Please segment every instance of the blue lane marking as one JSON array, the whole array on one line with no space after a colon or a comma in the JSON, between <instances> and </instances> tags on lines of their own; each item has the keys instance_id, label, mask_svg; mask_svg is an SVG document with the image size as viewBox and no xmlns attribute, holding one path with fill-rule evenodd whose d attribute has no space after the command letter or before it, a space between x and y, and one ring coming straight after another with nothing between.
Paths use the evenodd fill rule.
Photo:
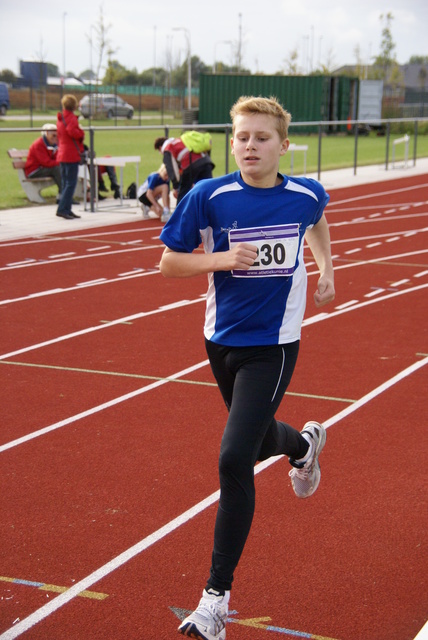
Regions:
<instances>
[{"instance_id":1,"label":"blue lane marking","mask_svg":"<svg viewBox=\"0 0 428 640\"><path fill-rule=\"evenodd\" d=\"M44 586L44 583L38 582L29 581L21 579L14 579L13 582L19 584L21 584L29 586L33 586L38 588Z\"/></svg>"},{"instance_id":2,"label":"blue lane marking","mask_svg":"<svg viewBox=\"0 0 428 640\"><path fill-rule=\"evenodd\" d=\"M298 637L303 638L307 638L312 639L314 635L303 632L296 631L288 629L271 626L267 626L265 631L271 631L281 633Z\"/></svg>"}]
</instances>

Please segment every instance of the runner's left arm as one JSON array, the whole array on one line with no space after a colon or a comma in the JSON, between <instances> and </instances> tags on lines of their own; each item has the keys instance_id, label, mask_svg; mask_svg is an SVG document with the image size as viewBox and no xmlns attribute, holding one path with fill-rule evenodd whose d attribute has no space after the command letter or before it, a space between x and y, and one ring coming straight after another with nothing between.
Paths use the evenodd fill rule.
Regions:
<instances>
[{"instance_id":1,"label":"runner's left arm","mask_svg":"<svg viewBox=\"0 0 428 640\"><path fill-rule=\"evenodd\" d=\"M311 250L320 272L320 277L317 284L317 289L314 295L314 300L317 307L327 304L333 300L335 296L334 279L334 273L331 255L330 235L327 221L324 213L317 224L306 230L305 238Z\"/></svg>"}]
</instances>

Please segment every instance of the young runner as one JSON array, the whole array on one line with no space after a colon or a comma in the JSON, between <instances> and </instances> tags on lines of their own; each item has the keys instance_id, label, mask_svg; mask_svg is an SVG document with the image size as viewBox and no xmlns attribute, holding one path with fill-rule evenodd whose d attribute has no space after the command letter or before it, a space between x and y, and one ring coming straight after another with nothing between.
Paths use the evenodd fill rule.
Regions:
<instances>
[{"instance_id":1,"label":"young runner","mask_svg":"<svg viewBox=\"0 0 428 640\"><path fill-rule=\"evenodd\" d=\"M162 222L167 222L171 216L170 205L170 187L168 174L165 165L162 164L158 171L150 173L142 185L138 188L137 197L143 212L143 219L150 219L150 211L152 211L160 218ZM158 203L162 200L163 207Z\"/></svg>"},{"instance_id":2,"label":"young runner","mask_svg":"<svg viewBox=\"0 0 428 640\"><path fill-rule=\"evenodd\" d=\"M318 307L334 299L334 281L328 225L323 211L330 198L320 183L306 178L289 178L278 173L280 157L287 153L290 116L274 98L241 97L231 109L233 127L231 145L239 171L222 177L200 181L183 199L160 235L165 247L160 267L165 277L188 277L204 273L209 274L204 332L206 347L213 373L229 412L221 444L219 467L221 493L215 525L211 570L198 608L179 625L180 634L202 640L224 640L233 577L251 526L255 503L254 468L256 462L281 454L288 456L292 467L289 475L295 494L301 498L310 497L316 490L320 481L319 455L326 441L325 429L318 422L308 422L300 432L274 417L290 381L298 355L301 326L305 308L307 279L303 258L303 243L305 237L321 272L313 299ZM204 251L195 251L202 242Z\"/></svg>"}]
</instances>

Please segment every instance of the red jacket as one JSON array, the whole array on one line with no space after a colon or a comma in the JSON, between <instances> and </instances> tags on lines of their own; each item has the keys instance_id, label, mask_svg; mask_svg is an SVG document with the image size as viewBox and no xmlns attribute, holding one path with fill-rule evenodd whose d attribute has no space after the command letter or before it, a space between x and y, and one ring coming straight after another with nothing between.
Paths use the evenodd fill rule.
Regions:
<instances>
[{"instance_id":1,"label":"red jacket","mask_svg":"<svg viewBox=\"0 0 428 640\"><path fill-rule=\"evenodd\" d=\"M54 147L48 146L45 136L41 136L31 144L25 164L24 170L27 177L33 172L40 168L47 168L59 165L58 154L58 148Z\"/></svg>"},{"instance_id":2,"label":"red jacket","mask_svg":"<svg viewBox=\"0 0 428 640\"><path fill-rule=\"evenodd\" d=\"M181 139L182 138L170 138L166 140L161 149L162 153L169 152L177 161L181 170L186 169L190 164L190 153L189 151ZM204 156L200 154L192 152L191 158L193 163L194 162Z\"/></svg>"},{"instance_id":3,"label":"red jacket","mask_svg":"<svg viewBox=\"0 0 428 640\"><path fill-rule=\"evenodd\" d=\"M191 153L180 138L168 138L161 147L161 151L163 155L163 161L167 169L168 175L173 185L174 189L177 189L179 184L181 173L197 160L201 158L206 154Z\"/></svg>"},{"instance_id":4,"label":"red jacket","mask_svg":"<svg viewBox=\"0 0 428 640\"><path fill-rule=\"evenodd\" d=\"M58 156L58 161L65 163L73 163L80 162L80 152L84 151L83 141L85 133L79 125L77 116L71 110L64 110L57 114L57 129L59 145Z\"/></svg>"}]
</instances>

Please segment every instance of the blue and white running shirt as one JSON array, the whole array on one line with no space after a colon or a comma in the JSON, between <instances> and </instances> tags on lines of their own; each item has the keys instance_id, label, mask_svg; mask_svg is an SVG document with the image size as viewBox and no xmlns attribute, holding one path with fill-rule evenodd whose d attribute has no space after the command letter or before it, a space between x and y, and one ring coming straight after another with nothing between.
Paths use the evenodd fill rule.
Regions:
<instances>
[{"instance_id":1,"label":"blue and white running shirt","mask_svg":"<svg viewBox=\"0 0 428 640\"><path fill-rule=\"evenodd\" d=\"M220 177L199 181L180 202L160 235L162 242L173 251L191 253L202 243L206 253L226 251L236 242L246 242L257 245L259 252L257 264L247 272L220 271L208 274L208 286L204 332L206 338L216 343L231 346L253 346L289 343L299 339L306 302L307 277L303 259L303 238L306 230L319 221L330 198L320 183L309 178L290 178L279 175L282 180L280 185L266 189L251 187L242 180L240 171Z\"/></svg>"},{"instance_id":2,"label":"blue and white running shirt","mask_svg":"<svg viewBox=\"0 0 428 640\"><path fill-rule=\"evenodd\" d=\"M143 184L139 186L137 193L137 198L140 198L144 194L150 189L154 190L157 186L165 184L169 185L169 179L163 180L159 173L157 171L149 174L149 175L146 179Z\"/></svg>"}]
</instances>

